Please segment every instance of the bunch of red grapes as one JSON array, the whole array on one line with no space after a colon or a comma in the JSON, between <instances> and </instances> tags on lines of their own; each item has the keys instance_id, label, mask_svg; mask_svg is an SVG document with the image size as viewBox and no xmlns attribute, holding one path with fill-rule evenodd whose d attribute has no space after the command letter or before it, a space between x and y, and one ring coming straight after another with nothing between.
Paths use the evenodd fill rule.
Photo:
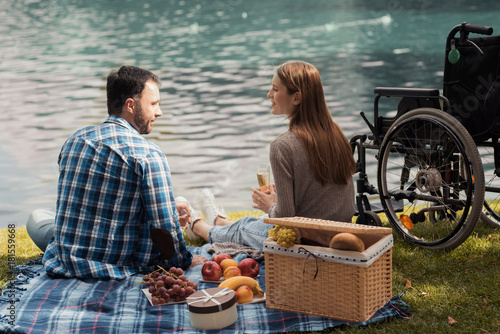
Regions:
<instances>
[{"instance_id":1,"label":"bunch of red grapes","mask_svg":"<svg viewBox=\"0 0 500 334\"><path fill-rule=\"evenodd\" d=\"M149 291L152 297L152 305L161 305L166 303L170 300L176 302L184 301L187 297L196 292L197 284L187 279L183 274L183 270L181 268L171 267L168 271L159 266L159 269L144 276L142 283L149 287Z\"/></svg>"}]
</instances>

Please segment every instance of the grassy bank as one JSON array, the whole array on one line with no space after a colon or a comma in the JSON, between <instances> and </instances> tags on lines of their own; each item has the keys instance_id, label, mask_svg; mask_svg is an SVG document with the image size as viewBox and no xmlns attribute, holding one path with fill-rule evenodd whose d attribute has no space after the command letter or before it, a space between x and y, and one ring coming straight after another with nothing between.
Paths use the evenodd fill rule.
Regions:
<instances>
[{"instance_id":1,"label":"grassy bank","mask_svg":"<svg viewBox=\"0 0 500 334\"><path fill-rule=\"evenodd\" d=\"M379 323L367 327L327 330L323 332L348 333L495 333L500 333L500 232L479 222L474 232L460 247L450 252L440 252L424 250L409 245L396 235L393 251L393 293L397 294L408 291L402 299L411 306L412 315L410 320L395 320L388 323ZM29 238L24 227L16 229L15 237L16 245L16 260L19 265L39 256L40 252ZM0 233L0 281L2 285L8 278L8 264L7 251L8 233L4 228ZM236 219L249 214L257 216L258 212L232 212L229 217Z\"/></svg>"}]
</instances>

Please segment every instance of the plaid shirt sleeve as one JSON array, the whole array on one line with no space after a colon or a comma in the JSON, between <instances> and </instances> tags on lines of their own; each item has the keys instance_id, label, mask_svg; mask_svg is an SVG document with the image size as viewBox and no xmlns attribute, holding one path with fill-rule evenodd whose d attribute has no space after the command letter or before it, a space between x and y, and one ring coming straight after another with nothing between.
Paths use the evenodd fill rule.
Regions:
<instances>
[{"instance_id":1,"label":"plaid shirt sleeve","mask_svg":"<svg viewBox=\"0 0 500 334\"><path fill-rule=\"evenodd\" d=\"M146 157L148 158L143 162L143 178L142 183L143 197L147 214L147 219L152 229L166 229L172 236L174 243L175 252L173 258L169 260L171 266L186 268L191 264L192 256L187 250L178 221L178 215L176 209L176 205L172 189L171 177L166 158L163 153L156 151Z\"/></svg>"}]
</instances>

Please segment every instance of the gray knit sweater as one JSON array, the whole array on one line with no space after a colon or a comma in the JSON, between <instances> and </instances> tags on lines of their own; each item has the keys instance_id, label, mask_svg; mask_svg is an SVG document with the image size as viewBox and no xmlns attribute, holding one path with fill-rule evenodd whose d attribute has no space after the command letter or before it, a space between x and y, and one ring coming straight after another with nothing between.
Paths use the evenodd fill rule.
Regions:
<instances>
[{"instance_id":1,"label":"gray knit sweater","mask_svg":"<svg viewBox=\"0 0 500 334\"><path fill-rule=\"evenodd\" d=\"M333 183L329 183L323 186L320 182L316 180L313 172L310 167L308 155L302 142L291 132L287 131L272 142L270 148L270 161L277 194L277 203L271 207L269 214L270 218L289 217L296 216L346 222L350 223L355 211L355 203L354 186L352 180L346 185L340 185Z\"/></svg>"}]
</instances>

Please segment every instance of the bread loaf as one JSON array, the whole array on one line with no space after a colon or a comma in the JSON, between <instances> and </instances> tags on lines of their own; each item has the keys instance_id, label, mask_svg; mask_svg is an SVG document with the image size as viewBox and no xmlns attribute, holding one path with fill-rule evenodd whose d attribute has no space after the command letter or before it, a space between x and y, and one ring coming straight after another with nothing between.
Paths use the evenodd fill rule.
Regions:
<instances>
[{"instance_id":1,"label":"bread loaf","mask_svg":"<svg viewBox=\"0 0 500 334\"><path fill-rule=\"evenodd\" d=\"M362 252L366 249L363 241L359 237L354 234L350 233L339 233L332 238L330 244L330 248L342 250L350 250Z\"/></svg>"}]
</instances>

